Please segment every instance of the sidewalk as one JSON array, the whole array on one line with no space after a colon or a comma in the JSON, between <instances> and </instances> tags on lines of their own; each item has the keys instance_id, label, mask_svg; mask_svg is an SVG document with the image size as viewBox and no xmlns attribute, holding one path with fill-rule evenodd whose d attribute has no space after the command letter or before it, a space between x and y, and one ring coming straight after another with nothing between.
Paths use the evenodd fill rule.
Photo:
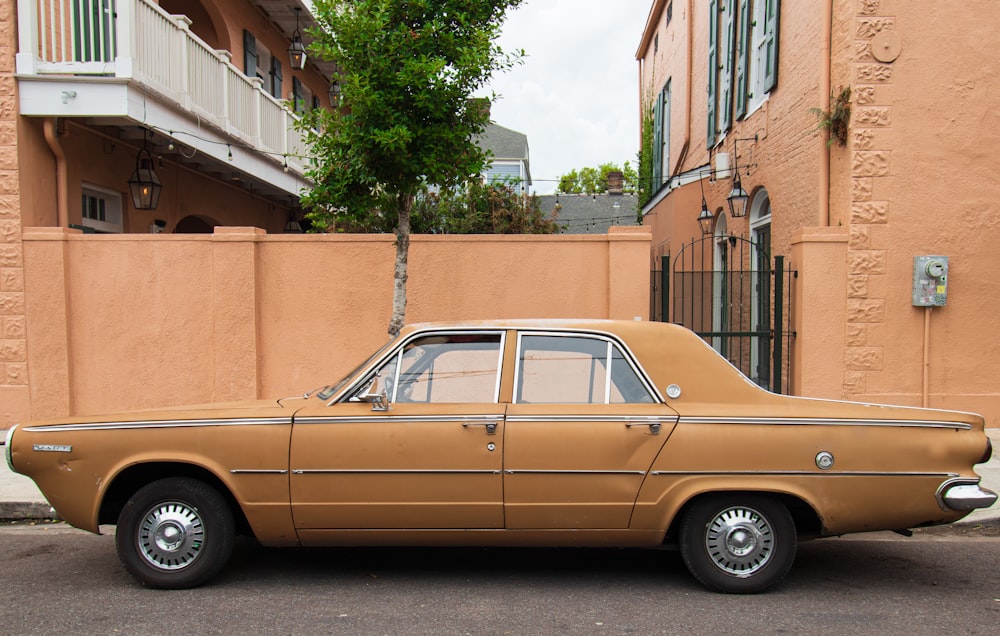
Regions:
<instances>
[{"instance_id":1,"label":"sidewalk","mask_svg":"<svg viewBox=\"0 0 1000 636\"><path fill-rule=\"evenodd\" d=\"M31 479L12 472L4 459L0 459L0 519L15 520L44 519L53 518L54 513ZM982 477L982 486L1000 494L1000 427L986 430L993 443L994 451L991 461L976 467L976 472ZM981 524L1000 525L1000 501L989 508L977 510L957 523L963 524ZM0 442L6 433L0 430Z\"/></svg>"}]
</instances>

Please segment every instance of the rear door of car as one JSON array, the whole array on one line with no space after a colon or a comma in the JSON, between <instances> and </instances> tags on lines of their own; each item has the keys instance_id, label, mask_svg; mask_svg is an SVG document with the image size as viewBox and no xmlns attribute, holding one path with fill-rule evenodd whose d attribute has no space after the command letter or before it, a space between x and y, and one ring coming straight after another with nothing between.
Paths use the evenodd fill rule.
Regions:
<instances>
[{"instance_id":1,"label":"rear door of car","mask_svg":"<svg viewBox=\"0 0 1000 636\"><path fill-rule=\"evenodd\" d=\"M528 331L518 335L513 402L508 408L504 436L504 504L507 529L627 529L637 496L652 463L676 424L678 414L664 404L624 345L608 335L573 332Z\"/></svg>"},{"instance_id":2,"label":"rear door of car","mask_svg":"<svg viewBox=\"0 0 1000 636\"><path fill-rule=\"evenodd\" d=\"M505 331L450 331L416 335L399 345L378 366L380 388L385 390L385 405L361 401L374 370L341 403L308 405L296 414L290 454L292 508L296 529L421 529L502 528L502 445L505 407L499 403L500 370Z\"/></svg>"}]
</instances>

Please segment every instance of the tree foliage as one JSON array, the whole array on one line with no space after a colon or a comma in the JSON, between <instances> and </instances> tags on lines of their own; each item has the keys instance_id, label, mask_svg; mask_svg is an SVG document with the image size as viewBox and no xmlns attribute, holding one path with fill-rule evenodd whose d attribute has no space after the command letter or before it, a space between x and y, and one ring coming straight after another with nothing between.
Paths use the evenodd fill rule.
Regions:
<instances>
[{"instance_id":1,"label":"tree foliage","mask_svg":"<svg viewBox=\"0 0 1000 636\"><path fill-rule=\"evenodd\" d=\"M474 143L474 136L484 131L489 119L488 107L471 97L488 83L493 74L515 65L524 52L505 53L495 44L507 11L520 5L523 0L313 0L313 13L318 24L312 31L314 53L336 64L344 96L337 110L315 109L302 118L301 129L315 161L307 175L315 185L302 199L314 228L375 227L388 218L397 236L393 311L388 332L396 334L405 319L407 266L411 212L417 194L427 182L448 189L479 177L489 157Z\"/></svg>"},{"instance_id":2,"label":"tree foliage","mask_svg":"<svg viewBox=\"0 0 1000 636\"><path fill-rule=\"evenodd\" d=\"M557 191L564 194L599 194L607 191L609 173L616 172L624 173L624 193L634 193L637 187L638 177L636 170L632 166L630 162L626 161L623 168L615 163L604 163L596 167L586 167L579 170L574 169L560 176Z\"/></svg>"},{"instance_id":3,"label":"tree foliage","mask_svg":"<svg viewBox=\"0 0 1000 636\"><path fill-rule=\"evenodd\" d=\"M558 232L560 228L556 220L556 213L546 217L541 210L539 197L522 194L519 183L485 183L474 180L465 189L443 190L436 192L426 192L416 200L413 215L413 231L424 233L473 234L548 234Z\"/></svg>"}]
</instances>

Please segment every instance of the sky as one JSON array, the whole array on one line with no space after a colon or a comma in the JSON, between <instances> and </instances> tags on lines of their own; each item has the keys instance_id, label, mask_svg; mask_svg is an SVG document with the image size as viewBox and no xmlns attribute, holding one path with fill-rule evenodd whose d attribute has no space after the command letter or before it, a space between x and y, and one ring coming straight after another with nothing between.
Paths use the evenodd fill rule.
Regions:
<instances>
[{"instance_id":1,"label":"sky","mask_svg":"<svg viewBox=\"0 0 1000 636\"><path fill-rule=\"evenodd\" d=\"M526 54L523 64L494 77L489 87L498 95L490 113L494 123L528 135L530 169L535 193L546 194L554 191L558 177L572 170L608 162L637 164L636 156L639 147L638 65L635 54L653 0L526 0L522 6L509 14L499 44L506 52L522 48Z\"/></svg>"}]
</instances>

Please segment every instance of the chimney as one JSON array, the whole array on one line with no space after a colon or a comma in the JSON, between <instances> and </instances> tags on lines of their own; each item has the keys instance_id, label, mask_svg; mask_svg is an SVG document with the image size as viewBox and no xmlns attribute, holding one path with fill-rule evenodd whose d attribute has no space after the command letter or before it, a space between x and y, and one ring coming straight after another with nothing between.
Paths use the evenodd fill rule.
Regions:
<instances>
[{"instance_id":1,"label":"chimney","mask_svg":"<svg viewBox=\"0 0 1000 636\"><path fill-rule=\"evenodd\" d=\"M607 191L609 195L622 195L624 190L624 176L622 171L612 171L607 174Z\"/></svg>"}]
</instances>

